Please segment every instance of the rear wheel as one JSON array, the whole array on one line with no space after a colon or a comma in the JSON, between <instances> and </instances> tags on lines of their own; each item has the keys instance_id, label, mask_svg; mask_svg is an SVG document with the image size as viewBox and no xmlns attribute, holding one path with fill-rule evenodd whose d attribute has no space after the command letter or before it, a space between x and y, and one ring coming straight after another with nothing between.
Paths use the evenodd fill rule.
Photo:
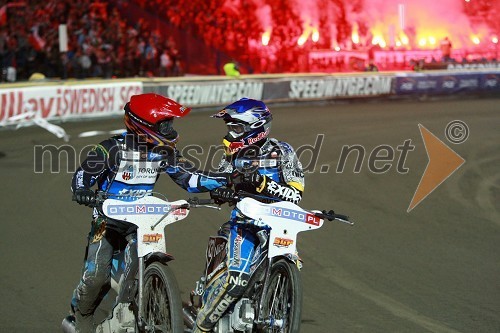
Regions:
<instances>
[{"instance_id":1,"label":"rear wheel","mask_svg":"<svg viewBox=\"0 0 500 333\"><path fill-rule=\"evenodd\" d=\"M263 332L299 332L300 327L302 300L302 291L300 275L297 266L285 259L281 259L272 264L269 282L269 287L266 294L262 296L263 318L266 322L266 326Z\"/></svg>"},{"instance_id":2,"label":"rear wheel","mask_svg":"<svg viewBox=\"0 0 500 333\"><path fill-rule=\"evenodd\" d=\"M146 332L173 332L175 333L183 331L182 304L178 285L174 275L169 267L155 261L146 268L144 276L143 301L143 310L142 317L146 326Z\"/></svg>"}]
</instances>

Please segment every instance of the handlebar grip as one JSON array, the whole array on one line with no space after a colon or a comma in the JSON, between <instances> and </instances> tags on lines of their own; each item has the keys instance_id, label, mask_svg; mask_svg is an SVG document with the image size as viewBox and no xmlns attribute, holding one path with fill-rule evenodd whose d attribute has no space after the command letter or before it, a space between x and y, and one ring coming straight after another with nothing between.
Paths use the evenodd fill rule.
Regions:
<instances>
[{"instance_id":1,"label":"handlebar grip","mask_svg":"<svg viewBox=\"0 0 500 333\"><path fill-rule=\"evenodd\" d=\"M212 199L198 199L198 204L201 205L213 204L214 202L214 200Z\"/></svg>"},{"instance_id":2,"label":"handlebar grip","mask_svg":"<svg viewBox=\"0 0 500 333\"><path fill-rule=\"evenodd\" d=\"M215 203L213 199L201 199L197 197L192 197L194 198L190 198L187 200L189 205L207 205Z\"/></svg>"},{"instance_id":3,"label":"handlebar grip","mask_svg":"<svg viewBox=\"0 0 500 333\"><path fill-rule=\"evenodd\" d=\"M349 221L349 216L341 214L337 214L332 210L328 211L324 210L320 213L316 213L315 215L323 219L327 219L330 221L334 221L332 220L338 219L346 221Z\"/></svg>"},{"instance_id":4,"label":"handlebar grip","mask_svg":"<svg viewBox=\"0 0 500 333\"><path fill-rule=\"evenodd\" d=\"M337 218L347 221L349 221L349 216L340 214L335 214L335 218Z\"/></svg>"}]
</instances>

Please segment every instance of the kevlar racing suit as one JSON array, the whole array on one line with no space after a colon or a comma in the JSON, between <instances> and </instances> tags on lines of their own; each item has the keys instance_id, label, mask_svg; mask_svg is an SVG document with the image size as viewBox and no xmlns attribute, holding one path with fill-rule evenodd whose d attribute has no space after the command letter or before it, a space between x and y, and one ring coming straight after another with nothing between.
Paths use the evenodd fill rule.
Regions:
<instances>
[{"instance_id":1,"label":"kevlar racing suit","mask_svg":"<svg viewBox=\"0 0 500 333\"><path fill-rule=\"evenodd\" d=\"M237 211L233 210L229 221L221 226L217 237L212 237L210 242L218 242L216 238L227 239L226 250L227 255L222 264L210 268L206 267L206 283L202 298L202 305L196 319L196 326L193 332L210 331L225 312L244 292L252 273L258 265L259 253L258 255L259 241L255 233L262 229L257 226L249 223L239 217ZM253 188L244 183L235 185L235 191L241 190L296 203L301 200L304 187L304 174L300 163L293 149L289 144L272 139L268 139L261 148L258 156L259 164L258 172L265 177L260 188ZM235 166L230 158L223 158L219 166L219 172L233 173ZM214 256L214 254L209 254L210 248L215 248L210 245L206 256Z\"/></svg>"},{"instance_id":2,"label":"kevlar racing suit","mask_svg":"<svg viewBox=\"0 0 500 333\"><path fill-rule=\"evenodd\" d=\"M149 150L146 145L140 145L136 140L136 136L124 134L107 139L100 143L88 154L87 158L73 176L72 185L72 192L82 189L89 189L96 184L98 189L106 193L107 197L127 201L132 201L151 193L160 173L166 173L181 187L190 192L205 192L226 184L226 177L216 174L204 174L197 172L191 164L180 156L179 152L173 148L168 147L168 150L158 151L157 147ZM89 234L82 276L81 280L74 292L71 304L76 318L78 332L94 332L93 314L110 285L113 252L116 248L127 246L126 251L136 251L134 246L136 226L127 222L110 219L101 215L94 208L91 230Z\"/></svg>"}]
</instances>

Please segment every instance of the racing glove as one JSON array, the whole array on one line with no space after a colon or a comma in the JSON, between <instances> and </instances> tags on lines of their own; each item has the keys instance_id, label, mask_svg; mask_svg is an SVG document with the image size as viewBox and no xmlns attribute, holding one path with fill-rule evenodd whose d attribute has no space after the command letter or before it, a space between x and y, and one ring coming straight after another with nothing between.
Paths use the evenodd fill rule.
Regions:
<instances>
[{"instance_id":1,"label":"racing glove","mask_svg":"<svg viewBox=\"0 0 500 333\"><path fill-rule=\"evenodd\" d=\"M254 172L242 174L241 179L243 183L251 184L256 189L260 192L262 190L263 186L265 183L265 176L261 175L258 170L252 171Z\"/></svg>"},{"instance_id":2,"label":"racing glove","mask_svg":"<svg viewBox=\"0 0 500 333\"><path fill-rule=\"evenodd\" d=\"M226 187L218 187L211 191L210 194L211 198L214 199L215 203L220 204L227 202L230 202L234 200L234 196L235 192L231 189Z\"/></svg>"},{"instance_id":3,"label":"racing glove","mask_svg":"<svg viewBox=\"0 0 500 333\"><path fill-rule=\"evenodd\" d=\"M78 204L88 206L95 203L95 200L96 196L95 192L89 189L84 188L82 189L76 189L73 195L73 200L77 202Z\"/></svg>"},{"instance_id":4,"label":"racing glove","mask_svg":"<svg viewBox=\"0 0 500 333\"><path fill-rule=\"evenodd\" d=\"M227 186L229 187L240 182L241 182L241 176L239 172L237 171L233 171L233 172L225 174L226 182Z\"/></svg>"}]
</instances>

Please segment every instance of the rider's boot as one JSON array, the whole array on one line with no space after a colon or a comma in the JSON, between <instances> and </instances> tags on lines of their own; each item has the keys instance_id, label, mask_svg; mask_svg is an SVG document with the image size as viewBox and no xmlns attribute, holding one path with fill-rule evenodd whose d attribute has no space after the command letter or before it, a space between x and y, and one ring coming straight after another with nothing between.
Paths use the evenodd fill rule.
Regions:
<instances>
[{"instance_id":1,"label":"rider's boot","mask_svg":"<svg viewBox=\"0 0 500 333\"><path fill-rule=\"evenodd\" d=\"M75 332L78 333L94 333L95 331L94 325L93 314L87 315L82 315L77 309L75 312Z\"/></svg>"},{"instance_id":2,"label":"rider's boot","mask_svg":"<svg viewBox=\"0 0 500 333\"><path fill-rule=\"evenodd\" d=\"M197 326L195 324L195 326L191 332L192 333L204 333L211 332L211 330L207 331L203 330Z\"/></svg>"},{"instance_id":3,"label":"rider's boot","mask_svg":"<svg viewBox=\"0 0 500 333\"><path fill-rule=\"evenodd\" d=\"M190 303L183 302L183 316L184 322L189 330L186 331L190 332L196 326L195 321L196 323L196 319L200 306L201 308L201 296L203 293L203 289L199 290L198 288L199 282L197 282L197 289L191 291L190 296ZM204 278L200 279L204 281Z\"/></svg>"}]
</instances>

